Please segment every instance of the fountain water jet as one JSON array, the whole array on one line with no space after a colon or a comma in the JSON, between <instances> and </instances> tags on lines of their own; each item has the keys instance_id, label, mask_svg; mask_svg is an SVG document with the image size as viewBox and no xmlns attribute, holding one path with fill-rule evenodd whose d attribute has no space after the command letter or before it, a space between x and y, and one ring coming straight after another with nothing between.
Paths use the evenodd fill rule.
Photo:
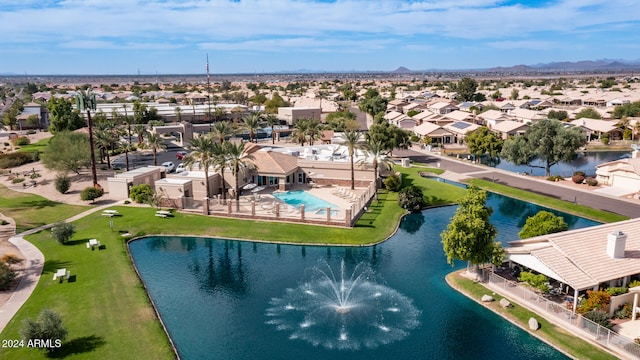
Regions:
<instances>
[{"instance_id":1,"label":"fountain water jet","mask_svg":"<svg viewBox=\"0 0 640 360\"><path fill-rule=\"evenodd\" d=\"M410 330L418 326L420 311L415 308L410 299L386 285L372 269L363 263L357 264L349 276L343 259L337 272L325 261L307 271L308 276L297 288L287 289L282 297L272 299L266 313L269 318L266 323L274 326L277 330L290 332L289 339L305 340L315 346L320 345L330 349L355 350L362 348L373 348L399 340L407 336Z\"/></svg>"}]
</instances>

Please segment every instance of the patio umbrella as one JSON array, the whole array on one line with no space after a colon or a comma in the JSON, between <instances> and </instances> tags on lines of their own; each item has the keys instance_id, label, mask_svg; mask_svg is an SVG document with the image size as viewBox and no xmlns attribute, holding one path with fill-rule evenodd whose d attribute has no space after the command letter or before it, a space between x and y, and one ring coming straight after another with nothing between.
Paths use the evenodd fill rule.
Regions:
<instances>
[{"instance_id":1,"label":"patio umbrella","mask_svg":"<svg viewBox=\"0 0 640 360\"><path fill-rule=\"evenodd\" d=\"M263 186L260 186L256 187L252 190L251 191L252 193L256 193L261 191L265 189L265 187Z\"/></svg>"},{"instance_id":2,"label":"patio umbrella","mask_svg":"<svg viewBox=\"0 0 640 360\"><path fill-rule=\"evenodd\" d=\"M255 188L256 188L257 184L253 183L249 183L245 185L241 188L244 190L251 190Z\"/></svg>"}]
</instances>

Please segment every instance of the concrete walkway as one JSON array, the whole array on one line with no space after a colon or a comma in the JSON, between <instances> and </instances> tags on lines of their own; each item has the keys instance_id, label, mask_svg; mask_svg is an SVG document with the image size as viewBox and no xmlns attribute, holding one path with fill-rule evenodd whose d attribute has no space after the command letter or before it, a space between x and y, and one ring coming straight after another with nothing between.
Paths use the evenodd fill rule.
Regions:
<instances>
[{"instance_id":1,"label":"concrete walkway","mask_svg":"<svg viewBox=\"0 0 640 360\"><path fill-rule=\"evenodd\" d=\"M17 287L13 292L9 300L0 306L0 334L9 322L27 300L34 290L40 280L45 262L44 255L39 251L37 247L24 239L24 236L36 233L43 230L51 228L54 224L50 224L35 228L16 235L8 239L23 255L25 259L26 265ZM85 211L66 220L66 222L71 222L108 207L119 204L109 204L101 206L94 207Z\"/></svg>"}]
</instances>

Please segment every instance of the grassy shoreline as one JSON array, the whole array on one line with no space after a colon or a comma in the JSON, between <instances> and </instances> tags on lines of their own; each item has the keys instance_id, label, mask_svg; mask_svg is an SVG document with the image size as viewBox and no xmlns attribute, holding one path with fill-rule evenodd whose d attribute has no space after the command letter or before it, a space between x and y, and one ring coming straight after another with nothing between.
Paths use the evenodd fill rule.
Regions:
<instances>
[{"instance_id":1,"label":"grassy shoreline","mask_svg":"<svg viewBox=\"0 0 640 360\"><path fill-rule=\"evenodd\" d=\"M46 256L45 269L34 293L11 321L2 334L5 339L18 337L20 322L27 317L33 317L44 307L49 307L61 313L70 331L71 346L66 350L65 357L86 359L119 358L144 358L152 354L154 358L174 358L169 338L156 315L131 261L126 245L128 237L121 237L121 233L128 232L136 236L156 234L167 235L203 236L244 240L315 245L369 246L385 240L395 233L405 212L397 203L397 193L381 191L378 200L374 200L353 229L226 218L207 217L202 215L178 213L172 219L161 219L154 216L155 210L148 207L122 206L113 207L123 216L108 219L97 213L91 214L75 222L77 231L69 245L62 246L55 243L45 231L27 237ZM31 194L19 193L0 187L0 198L7 198L3 194L11 195L10 200L0 202L0 211L15 218L20 230L62 220L90 208L83 206L77 207L53 202ZM437 173L443 170L421 166L395 169L403 174L403 185L411 184L422 187L429 206L450 205L465 192L463 188L419 176L421 171ZM45 353L30 349L0 349L0 358L46 358ZM51 274L59 267L67 267L78 277L76 282L59 284L51 281ZM97 238L106 246L106 250L92 252L83 245L89 238ZM29 205L34 203L47 205L34 210ZM112 219L114 223L114 232L108 225ZM532 201L528 194L523 200Z\"/></svg>"},{"instance_id":2,"label":"grassy shoreline","mask_svg":"<svg viewBox=\"0 0 640 360\"><path fill-rule=\"evenodd\" d=\"M458 270L446 276L447 283L454 289L517 326L525 331L555 348L559 351L572 358L596 360L617 359L617 357L595 345L580 338L568 332L562 328L550 322L543 316L528 309L509 299L513 306L507 309L502 307L498 302L504 297L483 286L482 284L467 278L462 275L463 270ZM540 329L534 332L528 329L528 319L534 316L538 321L540 325ZM496 301L488 303L481 303L480 298L486 294L490 294Z\"/></svg>"}]
</instances>

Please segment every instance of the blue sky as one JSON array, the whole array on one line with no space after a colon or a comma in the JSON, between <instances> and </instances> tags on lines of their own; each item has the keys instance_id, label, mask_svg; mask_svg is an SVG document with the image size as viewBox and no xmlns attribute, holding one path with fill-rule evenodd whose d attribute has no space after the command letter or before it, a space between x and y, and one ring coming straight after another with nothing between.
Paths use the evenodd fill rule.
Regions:
<instances>
[{"instance_id":1,"label":"blue sky","mask_svg":"<svg viewBox=\"0 0 640 360\"><path fill-rule=\"evenodd\" d=\"M303 69L331 71L388 71L404 66L412 70L481 68L560 61L611 59L639 60L640 53L640 0L499 1L485 0L433 0L429 1L371 0L0 0L0 73L33 74L149 74L204 73L208 53L211 73L256 73Z\"/></svg>"}]
</instances>

